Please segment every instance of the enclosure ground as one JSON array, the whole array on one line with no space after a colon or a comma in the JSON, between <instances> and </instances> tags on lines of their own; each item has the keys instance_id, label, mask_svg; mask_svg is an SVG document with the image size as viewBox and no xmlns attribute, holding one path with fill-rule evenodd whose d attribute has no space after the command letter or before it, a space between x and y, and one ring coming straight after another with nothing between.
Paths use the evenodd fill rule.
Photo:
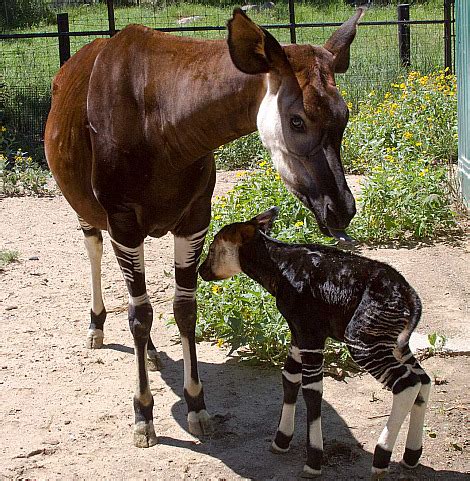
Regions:
<instances>
[{"instance_id":1,"label":"enclosure ground","mask_svg":"<svg viewBox=\"0 0 470 481\"><path fill-rule=\"evenodd\" d=\"M171 315L172 279L172 238L146 240L146 262L148 285L155 312L153 334L164 364L161 372L150 372L150 384L155 400L154 415L159 444L149 449L138 449L132 446L134 371L133 344L127 326L125 286L106 238L103 265L103 286L108 313L104 349L93 351L84 348L90 297L87 260L76 218L61 196L50 198L9 198L0 200L1 249L19 250L19 261L6 266L0 273L0 314L2 321L0 345L0 438L0 478L83 479L217 479L293 480L302 470L306 429L304 402L299 398L296 433L289 453L279 456L268 450L278 419L282 393L279 370L247 367L226 356L227 351L205 342L197 346L208 407L216 422L216 433L210 439L198 440L186 432L186 410L182 397L182 355L175 326L166 326ZM470 357L432 358L422 363L438 384L434 385L427 420L422 467L408 472L397 464L403 451L404 436L400 435L389 480L468 480L470 474L468 414L469 405ZM323 431L325 442L324 480L368 480L373 449L390 408L391 395L366 374L341 381L325 378L323 413ZM419 292L425 310L418 331L423 334L437 332L452 337L470 338L469 326L470 254L468 239L455 242L396 249L362 249L363 254L385 261L398 268ZM233 185L234 174L219 174L218 194Z\"/></svg>"}]
</instances>

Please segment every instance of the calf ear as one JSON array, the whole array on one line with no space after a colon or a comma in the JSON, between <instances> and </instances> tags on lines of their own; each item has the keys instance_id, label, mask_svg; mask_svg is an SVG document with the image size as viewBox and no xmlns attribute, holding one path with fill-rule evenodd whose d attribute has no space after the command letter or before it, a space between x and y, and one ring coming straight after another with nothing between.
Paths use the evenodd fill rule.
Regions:
<instances>
[{"instance_id":1,"label":"calf ear","mask_svg":"<svg viewBox=\"0 0 470 481\"><path fill-rule=\"evenodd\" d=\"M357 9L355 14L340 27L332 35L325 44L324 47L334 55L334 69L336 73L344 73L348 70L350 61L350 46L355 37L357 29L357 25L367 9L366 7L361 7Z\"/></svg>"},{"instance_id":2,"label":"calf ear","mask_svg":"<svg viewBox=\"0 0 470 481\"><path fill-rule=\"evenodd\" d=\"M267 73L274 70L280 72L287 68L290 69L290 65L282 48L275 38L267 31L253 22L240 8L236 8L233 13L233 17L227 23L229 35L227 40L230 54L234 65L242 72L248 74L258 74Z\"/></svg>"},{"instance_id":3,"label":"calf ear","mask_svg":"<svg viewBox=\"0 0 470 481\"><path fill-rule=\"evenodd\" d=\"M279 208L274 206L262 213L253 218L252 220L258 227L262 232L268 233L271 231L273 224L279 212Z\"/></svg>"}]
</instances>

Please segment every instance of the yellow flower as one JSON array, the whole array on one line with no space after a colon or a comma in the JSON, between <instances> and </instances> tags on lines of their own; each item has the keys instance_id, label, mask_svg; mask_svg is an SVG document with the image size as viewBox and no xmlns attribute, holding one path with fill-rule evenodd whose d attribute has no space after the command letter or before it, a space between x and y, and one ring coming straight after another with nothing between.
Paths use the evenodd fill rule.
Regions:
<instances>
[{"instance_id":1,"label":"yellow flower","mask_svg":"<svg viewBox=\"0 0 470 481\"><path fill-rule=\"evenodd\" d=\"M3 132L5 132L7 130L5 126L1 126L0 130Z\"/></svg>"},{"instance_id":2,"label":"yellow flower","mask_svg":"<svg viewBox=\"0 0 470 481\"><path fill-rule=\"evenodd\" d=\"M387 99L391 97L391 93L390 92L386 92L384 96L384 99Z\"/></svg>"},{"instance_id":3,"label":"yellow flower","mask_svg":"<svg viewBox=\"0 0 470 481\"><path fill-rule=\"evenodd\" d=\"M211 288L211 291L215 294L217 294L221 292L222 290L222 288L218 285L214 284Z\"/></svg>"},{"instance_id":4,"label":"yellow flower","mask_svg":"<svg viewBox=\"0 0 470 481\"><path fill-rule=\"evenodd\" d=\"M241 177L245 176L246 175L246 171L240 171L236 173L236 177L240 178Z\"/></svg>"},{"instance_id":5,"label":"yellow flower","mask_svg":"<svg viewBox=\"0 0 470 481\"><path fill-rule=\"evenodd\" d=\"M221 348L224 343L224 340L222 339L218 339L217 342L217 347L220 348Z\"/></svg>"},{"instance_id":6,"label":"yellow flower","mask_svg":"<svg viewBox=\"0 0 470 481\"><path fill-rule=\"evenodd\" d=\"M415 146L419 147L422 146L422 142L417 142L416 141Z\"/></svg>"},{"instance_id":7,"label":"yellow flower","mask_svg":"<svg viewBox=\"0 0 470 481\"><path fill-rule=\"evenodd\" d=\"M406 89L406 84L402 82L399 86L402 90Z\"/></svg>"},{"instance_id":8,"label":"yellow flower","mask_svg":"<svg viewBox=\"0 0 470 481\"><path fill-rule=\"evenodd\" d=\"M413 136L413 134L412 133L407 131L407 132L404 133L403 136L406 140L408 140L412 138Z\"/></svg>"},{"instance_id":9,"label":"yellow flower","mask_svg":"<svg viewBox=\"0 0 470 481\"><path fill-rule=\"evenodd\" d=\"M302 221L298 221L293 225L297 228L299 228L303 227L303 223Z\"/></svg>"},{"instance_id":10,"label":"yellow flower","mask_svg":"<svg viewBox=\"0 0 470 481\"><path fill-rule=\"evenodd\" d=\"M347 102L347 106L350 111L353 107L353 106L352 102Z\"/></svg>"},{"instance_id":11,"label":"yellow flower","mask_svg":"<svg viewBox=\"0 0 470 481\"><path fill-rule=\"evenodd\" d=\"M259 165L258 163L259 167L263 167L268 163L265 161L260 162Z\"/></svg>"},{"instance_id":12,"label":"yellow flower","mask_svg":"<svg viewBox=\"0 0 470 481\"><path fill-rule=\"evenodd\" d=\"M216 215L212 217L214 218L213 219L215 220L219 220L223 217L220 215Z\"/></svg>"}]
</instances>

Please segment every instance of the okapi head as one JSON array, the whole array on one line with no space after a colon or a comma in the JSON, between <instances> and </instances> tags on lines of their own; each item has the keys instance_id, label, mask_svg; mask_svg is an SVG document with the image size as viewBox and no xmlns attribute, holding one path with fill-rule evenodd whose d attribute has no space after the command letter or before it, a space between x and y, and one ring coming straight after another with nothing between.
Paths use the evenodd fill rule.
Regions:
<instances>
[{"instance_id":1,"label":"okapi head","mask_svg":"<svg viewBox=\"0 0 470 481\"><path fill-rule=\"evenodd\" d=\"M349 66L350 46L355 36L358 22L366 10L360 7L356 13L335 32L323 46L299 45L281 46L271 34L251 21L242 10L237 9L228 24L229 33L228 44L232 60L237 68L247 74L265 74L265 84L266 90L257 115L257 124L261 139L270 153L276 168L288 189L298 197L313 213L323 233L340 238L348 238L342 233L356 213L354 198L346 182L340 156L340 148L349 113L346 104L336 86L334 73L345 73Z\"/></svg>"}]
</instances>

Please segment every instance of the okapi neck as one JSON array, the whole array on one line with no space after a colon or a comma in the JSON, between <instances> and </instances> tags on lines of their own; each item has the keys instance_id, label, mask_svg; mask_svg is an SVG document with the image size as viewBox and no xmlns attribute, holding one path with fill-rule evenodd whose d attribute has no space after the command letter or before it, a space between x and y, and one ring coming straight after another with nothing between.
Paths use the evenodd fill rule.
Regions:
<instances>
[{"instance_id":1,"label":"okapi neck","mask_svg":"<svg viewBox=\"0 0 470 481\"><path fill-rule=\"evenodd\" d=\"M282 275L281 271L276 263L272 260L271 249L277 241L275 241L260 233L254 240L241 246L239 250L239 258L240 266L244 273L264 287L271 295L276 296Z\"/></svg>"}]
</instances>

